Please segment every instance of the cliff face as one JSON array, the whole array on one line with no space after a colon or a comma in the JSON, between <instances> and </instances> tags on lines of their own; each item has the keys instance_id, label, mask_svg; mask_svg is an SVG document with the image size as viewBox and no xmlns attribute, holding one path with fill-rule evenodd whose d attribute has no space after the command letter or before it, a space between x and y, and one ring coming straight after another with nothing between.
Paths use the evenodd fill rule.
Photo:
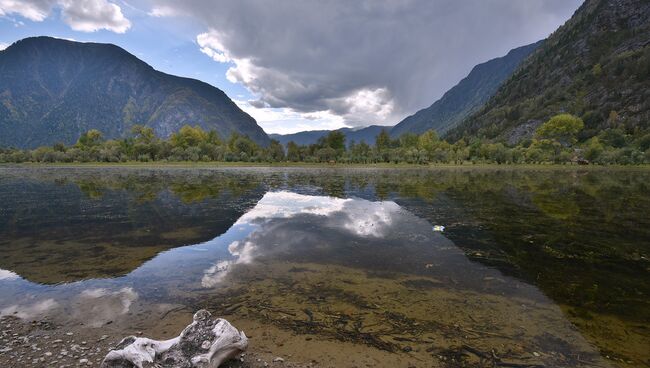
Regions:
<instances>
[{"instance_id":1,"label":"cliff face","mask_svg":"<svg viewBox=\"0 0 650 368\"><path fill-rule=\"evenodd\" d=\"M198 125L207 130L214 130L227 137L232 131L247 135L264 146L270 140L253 118L244 112L222 91L201 81L169 75L158 71L119 47L110 44L82 43L46 37L36 37L18 41L0 53L0 145L30 148L59 142L74 143L80 134L90 129L99 129L108 138L122 137L129 133L132 125L141 124L152 127L160 137L167 137L185 124Z\"/></svg>"}]
</instances>

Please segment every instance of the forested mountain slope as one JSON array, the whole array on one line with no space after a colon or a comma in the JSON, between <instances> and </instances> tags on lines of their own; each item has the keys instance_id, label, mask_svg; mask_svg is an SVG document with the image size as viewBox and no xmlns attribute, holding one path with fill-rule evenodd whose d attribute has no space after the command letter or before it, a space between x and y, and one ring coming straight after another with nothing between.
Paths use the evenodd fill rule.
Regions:
<instances>
[{"instance_id":1,"label":"forested mountain slope","mask_svg":"<svg viewBox=\"0 0 650 368\"><path fill-rule=\"evenodd\" d=\"M204 82L170 75L157 71L120 47L111 44L83 43L47 37L35 37L21 40L0 52L0 146L11 146L29 148L61 142L67 144L74 143L82 133L92 129L100 130L106 138L126 137L133 125L140 124L152 127L158 136L166 138L185 124L198 125L207 130L215 130L224 137L236 132L247 135L260 144L267 145L269 138L252 117L245 113L222 91Z\"/></svg>"},{"instance_id":2,"label":"forested mountain slope","mask_svg":"<svg viewBox=\"0 0 650 368\"><path fill-rule=\"evenodd\" d=\"M450 132L448 136L452 141L464 138L478 137L515 144L533 136L535 129L552 116L559 113L569 113L583 118L585 126L578 137L581 142L597 135L608 144L619 147L650 131L650 0L586 0L569 21L552 34L497 92L482 109L467 119L456 129Z\"/></svg>"}]
</instances>

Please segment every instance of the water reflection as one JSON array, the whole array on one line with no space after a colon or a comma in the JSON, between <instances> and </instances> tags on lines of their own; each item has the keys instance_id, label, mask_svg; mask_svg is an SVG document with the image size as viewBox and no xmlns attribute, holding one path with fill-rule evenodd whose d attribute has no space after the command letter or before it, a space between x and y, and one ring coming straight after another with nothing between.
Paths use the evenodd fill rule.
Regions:
<instances>
[{"instance_id":1,"label":"water reflection","mask_svg":"<svg viewBox=\"0 0 650 368\"><path fill-rule=\"evenodd\" d=\"M340 172L229 170L193 173L158 171L119 171L97 175L96 171L0 174L0 233L0 314L29 319L47 318L62 323L121 329L134 324L145 330L172 310L206 308L252 326L274 326L295 335L311 335L368 347L372 351L389 351L429 361L433 357L456 357L467 344L484 352L497 347L507 363L557 366L608 365L605 355L634 363L647 361L647 314L648 247L647 186L642 174L617 173L615 177L546 172L392 172ZM434 232L431 224L445 224L445 233Z\"/></svg>"}]
</instances>

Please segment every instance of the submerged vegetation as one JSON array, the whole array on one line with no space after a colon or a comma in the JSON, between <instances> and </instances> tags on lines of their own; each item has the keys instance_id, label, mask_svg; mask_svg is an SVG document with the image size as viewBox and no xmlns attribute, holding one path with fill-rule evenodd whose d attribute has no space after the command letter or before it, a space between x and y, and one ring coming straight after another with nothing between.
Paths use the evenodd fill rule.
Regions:
<instances>
[{"instance_id":1,"label":"submerged vegetation","mask_svg":"<svg viewBox=\"0 0 650 368\"><path fill-rule=\"evenodd\" d=\"M422 366L521 366L639 366L648 360L648 282L650 223L646 211L650 204L647 169L513 169L501 166L486 168L470 166L429 170L279 169L238 169L4 168L0 180L3 255L0 266L46 288L94 286L119 291L122 284L134 288L140 299L131 308L139 330L152 334L136 308L142 307L158 325L205 307L254 335L257 348L268 345L275 354L296 354L311 342L320 349L333 341L345 348L391 359L422 359ZM390 222L377 221L372 229L385 229L388 237L356 236L345 227L350 221L324 222L325 215L312 215L314 202L324 210L344 201L348 205L336 213L354 215L394 207ZM207 259L219 260L219 255L207 256L205 249L227 249L234 237L255 243L253 263L238 263L223 284L202 290L196 283L221 274ZM291 210L299 198L318 201L299 204L310 210L286 218L279 210L270 216L259 210L283 203L266 200L285 191L293 193L285 204ZM264 218L254 237L244 238L233 224L245 218ZM569 321L606 361L567 329ZM156 305L173 301L173 309L157 312ZM199 244L199 248L173 250L177 245ZM430 231L435 223L445 225L444 233ZM547 299L526 284L536 286ZM114 317L113 326L124 321ZM442 364L453 359L459 364Z\"/></svg>"},{"instance_id":2,"label":"submerged vegetation","mask_svg":"<svg viewBox=\"0 0 650 368\"><path fill-rule=\"evenodd\" d=\"M246 136L234 133L225 140L215 131L205 131L199 127L186 125L168 139L161 139L156 136L152 128L139 125L133 126L130 137L114 140L105 140L99 130L91 130L81 135L75 145L69 146L60 143L31 150L0 149L0 162L9 163L38 162L175 162L264 162L359 163L457 164L472 163L520 164L570 163L587 164L650 164L650 133L645 135L629 135L624 130L608 129L588 139L580 139L585 124L582 119L568 114L561 114L553 117L537 129L534 138L513 146L476 139L467 142L464 138L452 143L440 138L432 129L420 135L407 133L393 140L385 129L378 134L373 145L363 142L347 142L344 134L339 131L332 131L314 144L302 146L290 141L285 148L278 141L272 140L268 146L262 147Z\"/></svg>"}]
</instances>

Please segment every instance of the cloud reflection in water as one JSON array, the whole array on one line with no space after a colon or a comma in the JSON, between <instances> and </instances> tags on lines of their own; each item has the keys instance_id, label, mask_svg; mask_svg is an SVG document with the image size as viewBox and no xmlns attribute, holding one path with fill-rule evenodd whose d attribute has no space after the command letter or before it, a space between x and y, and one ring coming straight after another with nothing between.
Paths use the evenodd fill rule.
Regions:
<instances>
[{"instance_id":1,"label":"cloud reflection in water","mask_svg":"<svg viewBox=\"0 0 650 368\"><path fill-rule=\"evenodd\" d=\"M369 237L380 238L386 236L394 222L394 218L403 213L399 205L393 202L373 202L357 199L345 199L321 196L312 196L284 191L267 193L254 208L245 214L232 227L241 230L248 229L248 234L240 240L236 240L229 244L228 251L235 259L229 260L222 260L205 270L201 282L202 286L207 288L215 286L224 279L232 267L239 264L250 264L262 253L266 254L286 250L292 245L290 241L283 244L275 244L271 247L267 246L261 249L259 240L268 240L269 231L274 227L270 226L274 220L282 220L284 226L290 220L300 217L310 217L310 224L317 224L319 228L340 231L346 231L357 237ZM313 246L320 245L316 242Z\"/></svg>"}]
</instances>

